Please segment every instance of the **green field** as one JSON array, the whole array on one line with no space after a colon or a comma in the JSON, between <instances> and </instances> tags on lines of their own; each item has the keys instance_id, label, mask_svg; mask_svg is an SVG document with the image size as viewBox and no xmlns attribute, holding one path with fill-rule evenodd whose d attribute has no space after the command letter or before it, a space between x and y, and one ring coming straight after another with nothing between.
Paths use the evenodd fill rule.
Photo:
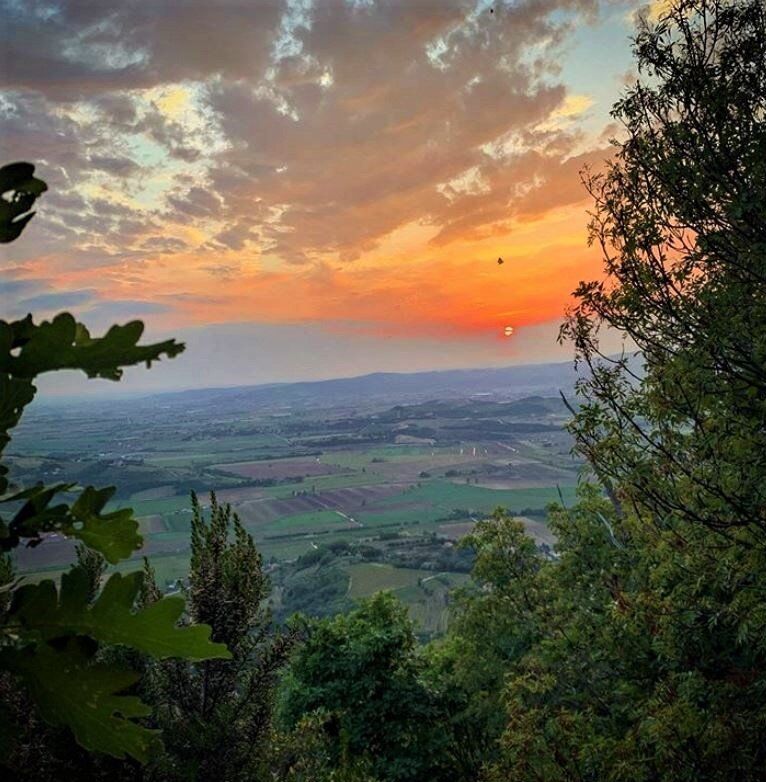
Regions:
<instances>
[{"instance_id":1,"label":"green field","mask_svg":"<svg viewBox=\"0 0 766 782\"><path fill-rule=\"evenodd\" d=\"M469 523L502 505L520 515L525 510L541 511L560 496L554 484L561 477L564 502L573 502L576 467L569 456L565 433L553 443L553 434L495 434L494 426L519 415L518 406L472 400L400 405L342 404L337 408L279 404L269 409L200 401L191 405L182 398L156 406L142 402L138 407L59 408L31 418L14 439L13 473L20 486L65 481L119 486L120 499L109 503L108 511L132 506L146 544L118 569L140 569L142 555L148 554L163 588L188 575L192 488L205 504L211 489L230 501L262 553L275 588L281 591L297 572L311 578L302 556L317 551L317 584L322 585L322 567L341 577L339 605L387 588L406 603L421 635L433 638L445 630L453 587L465 581L468 564L451 553L442 525ZM72 558L72 548L58 544L51 555L44 545L19 557L19 572L30 578L58 577ZM535 512L531 528L538 540L550 544L550 532ZM435 445L397 441L401 434L418 438L417 432L434 432ZM435 562L461 572L434 572ZM551 400L546 408L564 407L560 400ZM231 470L254 463L239 475ZM126 430L126 409L132 424ZM558 465L554 474L545 465Z\"/></svg>"},{"instance_id":2,"label":"green field","mask_svg":"<svg viewBox=\"0 0 766 782\"><path fill-rule=\"evenodd\" d=\"M410 488L395 496L385 500L380 504L390 504L404 502L438 508L448 512L459 508L480 513L488 513L499 506L518 512L525 508L545 508L548 504L561 501L557 487L543 488L509 489L497 490L466 484L458 484L445 481L432 481ZM575 486L560 486L561 495L566 503L574 502L575 496Z\"/></svg>"},{"instance_id":3,"label":"green field","mask_svg":"<svg viewBox=\"0 0 766 782\"><path fill-rule=\"evenodd\" d=\"M284 498L292 496L294 492L309 492L336 489L370 485L378 485L387 482L387 479L370 470L365 473L355 473L310 477L305 478L303 482L284 484L265 488L264 492L268 495L275 498Z\"/></svg>"},{"instance_id":4,"label":"green field","mask_svg":"<svg viewBox=\"0 0 766 782\"><path fill-rule=\"evenodd\" d=\"M363 512L358 514L359 520L367 527L380 527L396 525L409 525L426 524L437 521L445 516L445 511L439 508L431 508L427 507L417 508L405 508L380 511Z\"/></svg>"},{"instance_id":5,"label":"green field","mask_svg":"<svg viewBox=\"0 0 766 782\"><path fill-rule=\"evenodd\" d=\"M140 491L133 494L130 498L130 502L143 502L151 500L164 499L175 496L175 487L172 485L166 485Z\"/></svg>"},{"instance_id":6,"label":"green field","mask_svg":"<svg viewBox=\"0 0 766 782\"><path fill-rule=\"evenodd\" d=\"M321 459L323 463L336 465L352 469L358 469L362 467L375 466L374 459L379 459L385 462L405 461L418 461L426 457L430 457L436 448L430 447L403 445L392 445L388 446L356 451L342 451L324 455Z\"/></svg>"},{"instance_id":7,"label":"green field","mask_svg":"<svg viewBox=\"0 0 766 782\"><path fill-rule=\"evenodd\" d=\"M450 604L452 590L466 583L470 579L466 574L454 573L438 573L427 576L417 585L409 586L397 591L397 595L408 607L409 614L419 631L428 637L434 637L446 631L450 616Z\"/></svg>"},{"instance_id":8,"label":"green field","mask_svg":"<svg viewBox=\"0 0 766 782\"><path fill-rule=\"evenodd\" d=\"M165 523L170 532L179 533L184 533L188 536L191 529L192 512L183 510L164 514Z\"/></svg>"},{"instance_id":9,"label":"green field","mask_svg":"<svg viewBox=\"0 0 766 782\"><path fill-rule=\"evenodd\" d=\"M336 511L319 511L303 513L284 517L260 527L259 532L266 536L283 535L340 529L348 527L350 522Z\"/></svg>"},{"instance_id":10,"label":"green field","mask_svg":"<svg viewBox=\"0 0 766 782\"><path fill-rule=\"evenodd\" d=\"M266 560L273 558L281 561L292 560L300 556L312 548L312 542L309 537L296 537L292 538L283 538L273 539L256 537L256 544Z\"/></svg>"},{"instance_id":11,"label":"green field","mask_svg":"<svg viewBox=\"0 0 766 782\"><path fill-rule=\"evenodd\" d=\"M455 573L436 573L424 570L397 568L384 564L364 563L350 566L348 570L350 578L348 596L353 599L367 597L377 592L387 590L394 592L399 599L407 605L409 614L420 633L427 637L432 637L442 633L446 630L449 618L450 591L468 581L468 575Z\"/></svg>"},{"instance_id":12,"label":"green field","mask_svg":"<svg viewBox=\"0 0 766 782\"><path fill-rule=\"evenodd\" d=\"M168 583L176 581L180 579L185 579L188 574L189 568L189 554L172 554L170 555L156 555L151 558L151 564L155 571L156 578L159 585L163 587ZM128 569L133 569L140 566L141 563L132 562L133 567Z\"/></svg>"},{"instance_id":13,"label":"green field","mask_svg":"<svg viewBox=\"0 0 766 782\"><path fill-rule=\"evenodd\" d=\"M167 514L182 510L191 510L191 500L189 495L181 495L156 499L136 500L119 500L110 502L108 506L108 510L113 510L127 507L132 508L135 516L148 516L158 514Z\"/></svg>"},{"instance_id":14,"label":"green field","mask_svg":"<svg viewBox=\"0 0 766 782\"><path fill-rule=\"evenodd\" d=\"M373 563L360 563L349 566L348 570L350 578L349 587L349 597L354 599L369 596L379 591L388 590L394 591L409 587L416 586L420 579L433 575L428 571L411 569L397 568L390 565Z\"/></svg>"}]
</instances>

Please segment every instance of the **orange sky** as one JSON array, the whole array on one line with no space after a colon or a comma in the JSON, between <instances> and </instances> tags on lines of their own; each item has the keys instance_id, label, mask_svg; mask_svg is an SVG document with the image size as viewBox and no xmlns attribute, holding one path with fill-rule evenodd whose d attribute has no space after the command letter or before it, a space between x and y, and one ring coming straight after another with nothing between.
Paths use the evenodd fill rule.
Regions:
<instances>
[{"instance_id":1,"label":"orange sky","mask_svg":"<svg viewBox=\"0 0 766 782\"><path fill-rule=\"evenodd\" d=\"M154 317L166 327L256 319L265 322L327 319L333 321L377 323L386 334L417 333L452 336L499 332L508 324L521 327L558 317L579 279L598 274L599 256L585 246L584 204L559 209L540 220L517 224L509 231L483 239L457 237L445 247L435 247L427 241L431 231L413 225L394 232L375 250L346 265L330 259L301 266L268 263L268 259L250 258L243 251L176 253L142 269L140 273L124 262L95 270L59 268L56 256L42 257L26 264L28 273L46 275L62 289L82 289L92 284L105 300L138 300L166 305L181 280L185 295L174 302L173 308ZM210 274L210 264L237 265L236 273Z\"/></svg>"},{"instance_id":2,"label":"orange sky","mask_svg":"<svg viewBox=\"0 0 766 782\"><path fill-rule=\"evenodd\" d=\"M609 153L608 138L615 132L607 112L627 76L633 3L561 0L494 3L453 0L411 3L334 0L262 2L252 9L224 0L215 9L196 3L147 6L143 12L108 0L77 12L63 6L45 19L20 6L12 15L8 31L20 50L3 76L5 157L35 160L51 188L26 236L7 251L0 291L10 315L70 309L97 328L115 320L142 317L157 334L244 324L259 328L307 324L325 339L323 377L348 370L348 357L357 350L359 371L537 360L550 355L550 344L537 349L524 330L539 326L550 339L578 281L599 276L599 256L586 242L587 201L577 173L586 165L598 166ZM265 347L258 357L263 374L249 372L248 379L280 380ZM379 368L369 356L374 339L387 340ZM231 355L235 366L253 358ZM34 36L34 54L23 43ZM235 375L211 379L229 384ZM287 336L278 351L291 350Z\"/></svg>"}]
</instances>

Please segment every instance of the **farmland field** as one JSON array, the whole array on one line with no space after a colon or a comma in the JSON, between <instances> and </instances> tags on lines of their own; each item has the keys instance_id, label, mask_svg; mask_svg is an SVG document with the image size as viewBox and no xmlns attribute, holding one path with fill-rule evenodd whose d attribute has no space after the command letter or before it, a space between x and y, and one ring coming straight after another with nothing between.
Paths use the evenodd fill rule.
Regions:
<instances>
[{"instance_id":1,"label":"farmland field","mask_svg":"<svg viewBox=\"0 0 766 782\"><path fill-rule=\"evenodd\" d=\"M518 513L521 508L533 507L543 509L549 504L560 501L559 490L565 502L571 502L575 497L574 486L551 487L532 489L512 489L502 490L490 489L474 485L465 485L438 481L434 481L423 485L407 489L399 496L392 497L384 502L391 504L401 499L409 503L417 503L447 510L464 508L472 512L487 513L498 507L511 509Z\"/></svg>"},{"instance_id":2,"label":"farmland field","mask_svg":"<svg viewBox=\"0 0 766 782\"><path fill-rule=\"evenodd\" d=\"M398 568L377 564L361 564L349 567L349 597L356 599L366 597L381 591L390 591L397 595L408 607L410 615L416 626L426 636L438 635L446 630L451 589L465 582L468 577L462 574L436 573L425 570Z\"/></svg>"},{"instance_id":3,"label":"farmland field","mask_svg":"<svg viewBox=\"0 0 766 782\"><path fill-rule=\"evenodd\" d=\"M303 610L328 611L327 605L310 605L311 585L295 586L302 579L317 579L330 572L337 581L338 605L389 588L405 601L422 634L433 635L444 631L452 589L469 577L470 553L460 552L452 544L499 505L525 517L526 528L537 544L555 545L543 515L550 502L574 502L578 466L569 453L571 443L561 426L567 415L560 400L543 398L493 401L458 399L411 404L304 407L230 405L201 401L192 408L182 399L167 401L159 397L125 403L117 412L109 405L56 405L55 409L38 406L20 427L11 444L12 478L22 486L38 481L118 486L107 511L132 506L145 544L118 568L140 567L143 555L151 560L161 584L170 588L188 572L192 490L205 508L210 502L208 491L215 491L220 503L230 503L263 554L283 612L290 612L289 594L304 594ZM74 558L73 542L52 536L35 549L19 548L15 555L17 571L29 578L58 577ZM125 414L131 418L130 432L124 432Z\"/></svg>"},{"instance_id":4,"label":"farmland field","mask_svg":"<svg viewBox=\"0 0 766 782\"><path fill-rule=\"evenodd\" d=\"M264 526L261 533L268 537L273 537L277 535L286 535L291 533L324 531L329 530L343 529L354 525L350 520L338 511L321 511L317 512L311 512L282 517Z\"/></svg>"},{"instance_id":5,"label":"farmland field","mask_svg":"<svg viewBox=\"0 0 766 782\"><path fill-rule=\"evenodd\" d=\"M349 596L353 598L365 597L384 590L394 591L406 587L410 587L417 584L419 580L433 574L423 571L398 568L383 564L371 564L365 563L351 566L349 570L350 581L349 586Z\"/></svg>"},{"instance_id":6,"label":"farmland field","mask_svg":"<svg viewBox=\"0 0 766 782\"><path fill-rule=\"evenodd\" d=\"M303 459L286 459L239 462L212 465L214 468L247 478L260 479L280 479L302 477L310 477L330 474L340 471L331 465L321 463L318 459L307 460Z\"/></svg>"}]
</instances>

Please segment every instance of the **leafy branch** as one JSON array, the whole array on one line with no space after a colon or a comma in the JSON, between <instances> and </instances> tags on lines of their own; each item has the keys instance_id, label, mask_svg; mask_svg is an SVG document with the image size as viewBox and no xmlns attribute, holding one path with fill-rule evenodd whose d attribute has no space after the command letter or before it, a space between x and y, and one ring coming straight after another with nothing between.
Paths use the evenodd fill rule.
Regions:
<instances>
[{"instance_id":1,"label":"leafy branch","mask_svg":"<svg viewBox=\"0 0 766 782\"><path fill-rule=\"evenodd\" d=\"M150 714L150 710L137 696L121 694L136 682L140 675L122 663L100 660L98 652L105 644L126 646L156 658L176 657L195 660L231 657L226 645L210 642L210 628L203 624L178 626L185 608L181 597L166 597L140 609L143 573L113 574L94 600L87 572L79 565L62 577L60 590L52 580L24 586L11 576L3 586L0 607L0 667L22 679L44 719L68 726L83 747L121 757L129 755L144 763L159 742L158 733L134 721ZM36 394L35 379L42 374L66 369L83 371L89 378L121 379L124 367L176 357L185 347L173 339L149 345L139 345L145 326L138 321L112 326L103 337L95 337L68 312L36 324L31 314L12 322L0 320L0 457L11 440L11 432ZM25 542L29 547L44 544L46 534L56 533L75 538L113 564L129 556L143 544L131 509L105 510L116 489L86 486L71 500L76 484L37 485L11 491L7 466L0 463L0 506L10 510L0 517L0 551L9 552ZM34 165L16 162L0 169L0 243L17 240L33 216L32 205L48 186L34 175Z\"/></svg>"}]
</instances>

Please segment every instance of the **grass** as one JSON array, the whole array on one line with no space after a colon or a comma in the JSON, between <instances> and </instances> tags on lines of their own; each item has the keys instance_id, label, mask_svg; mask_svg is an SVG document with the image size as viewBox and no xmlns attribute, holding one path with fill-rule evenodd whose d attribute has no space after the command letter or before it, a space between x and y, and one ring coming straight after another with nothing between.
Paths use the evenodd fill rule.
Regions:
<instances>
[{"instance_id":1,"label":"grass","mask_svg":"<svg viewBox=\"0 0 766 782\"><path fill-rule=\"evenodd\" d=\"M172 554L170 555L156 555L150 558L151 564L155 571L156 578L160 588L164 588L165 584L170 581L175 581L179 579L184 579L188 576L189 568L189 554ZM132 562L131 570L140 565L139 563Z\"/></svg>"},{"instance_id":2,"label":"grass","mask_svg":"<svg viewBox=\"0 0 766 782\"><path fill-rule=\"evenodd\" d=\"M107 507L108 511L128 507L133 509L135 516L148 516L152 515L172 513L177 511L191 508L191 501L189 496L185 495L180 495L176 496L156 499L136 500L119 500L110 502ZM205 499L203 495L200 499L203 504Z\"/></svg>"},{"instance_id":3,"label":"grass","mask_svg":"<svg viewBox=\"0 0 766 782\"><path fill-rule=\"evenodd\" d=\"M168 530L166 524L163 518L157 514L152 516L146 516L137 518L139 526L139 533L144 536L148 536Z\"/></svg>"},{"instance_id":4,"label":"grass","mask_svg":"<svg viewBox=\"0 0 766 782\"><path fill-rule=\"evenodd\" d=\"M173 554L154 554L149 558L159 584L162 589L167 582L187 577L189 568L189 554ZM52 566L52 567L24 573L24 581L33 583L46 579L59 580L62 574L68 571L70 567ZM143 557L133 557L108 568L107 575L114 572L133 572L143 568Z\"/></svg>"},{"instance_id":5,"label":"grass","mask_svg":"<svg viewBox=\"0 0 766 782\"><path fill-rule=\"evenodd\" d=\"M292 560L307 552L312 546L311 540L305 537L301 537L282 539L266 539L256 537L256 545L263 555L266 560L273 557L279 560Z\"/></svg>"},{"instance_id":6,"label":"grass","mask_svg":"<svg viewBox=\"0 0 766 782\"><path fill-rule=\"evenodd\" d=\"M154 541L170 541L184 547L190 546L189 531L188 527L181 530L170 530L153 534L150 538Z\"/></svg>"},{"instance_id":7,"label":"grass","mask_svg":"<svg viewBox=\"0 0 766 782\"><path fill-rule=\"evenodd\" d=\"M435 449L430 447L400 445L374 448L361 451L345 451L326 453L321 456L321 463L336 465L352 469L356 469L374 464L372 459L383 459L388 462L415 461L419 460L426 456L430 456Z\"/></svg>"},{"instance_id":8,"label":"grass","mask_svg":"<svg viewBox=\"0 0 766 782\"><path fill-rule=\"evenodd\" d=\"M422 580L420 584L408 587L398 591L397 595L408 607L409 614L419 631L426 637L432 637L446 632L450 616L449 606L450 600L450 592L457 587L466 583L469 579L469 575L456 573L432 573Z\"/></svg>"},{"instance_id":9,"label":"grass","mask_svg":"<svg viewBox=\"0 0 766 782\"><path fill-rule=\"evenodd\" d=\"M164 515L165 525L169 532L176 533L183 533L188 534L191 529L192 511L184 509L180 511L169 513Z\"/></svg>"},{"instance_id":10,"label":"grass","mask_svg":"<svg viewBox=\"0 0 766 782\"><path fill-rule=\"evenodd\" d=\"M424 637L432 637L446 632L449 617L449 595L452 589L465 583L469 578L466 574L448 573L436 573L424 570L396 568L386 564L364 563L352 565L348 568L350 579L348 596L353 599L363 598L384 590L391 590L407 606L409 614L419 631Z\"/></svg>"},{"instance_id":11,"label":"grass","mask_svg":"<svg viewBox=\"0 0 766 782\"><path fill-rule=\"evenodd\" d=\"M175 496L175 489L173 485L163 485L152 488L139 491L132 494L129 501L132 502L143 502L152 500L163 499Z\"/></svg>"}]
</instances>

